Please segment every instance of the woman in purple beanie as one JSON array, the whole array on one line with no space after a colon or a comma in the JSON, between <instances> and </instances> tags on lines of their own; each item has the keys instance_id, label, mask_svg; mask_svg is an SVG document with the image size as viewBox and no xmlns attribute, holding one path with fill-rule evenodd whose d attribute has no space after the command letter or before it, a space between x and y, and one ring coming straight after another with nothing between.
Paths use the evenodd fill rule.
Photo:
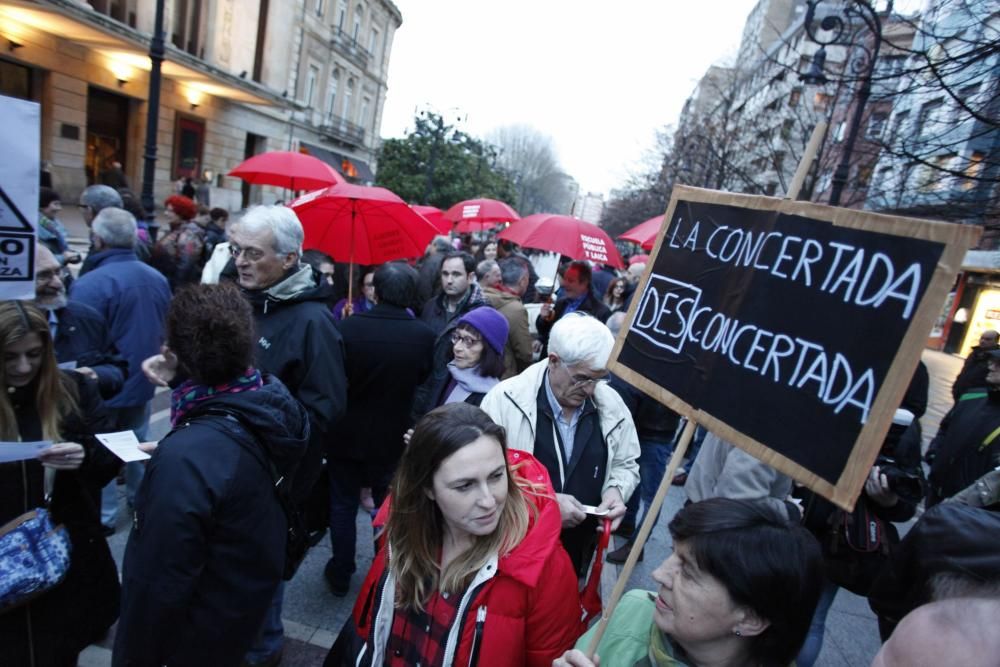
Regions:
<instances>
[{"instance_id":1,"label":"woman in purple beanie","mask_svg":"<svg viewBox=\"0 0 1000 667\"><path fill-rule=\"evenodd\" d=\"M492 307L484 306L470 311L460 318L451 335L452 345L447 366L449 373L448 379L437 394L435 406L462 401L478 406L486 392L498 383L504 370L503 355L509 328L506 318Z\"/></svg>"}]
</instances>

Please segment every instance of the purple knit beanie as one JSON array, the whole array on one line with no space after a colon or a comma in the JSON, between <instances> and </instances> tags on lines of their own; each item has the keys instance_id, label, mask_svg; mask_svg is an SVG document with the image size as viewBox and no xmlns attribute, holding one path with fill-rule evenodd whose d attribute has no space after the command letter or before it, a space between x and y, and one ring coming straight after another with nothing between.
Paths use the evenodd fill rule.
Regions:
<instances>
[{"instance_id":1,"label":"purple knit beanie","mask_svg":"<svg viewBox=\"0 0 1000 667\"><path fill-rule=\"evenodd\" d=\"M459 319L458 324L467 324L480 333L484 340L502 357L508 335L509 325L505 317L492 307L484 306L473 309Z\"/></svg>"}]
</instances>

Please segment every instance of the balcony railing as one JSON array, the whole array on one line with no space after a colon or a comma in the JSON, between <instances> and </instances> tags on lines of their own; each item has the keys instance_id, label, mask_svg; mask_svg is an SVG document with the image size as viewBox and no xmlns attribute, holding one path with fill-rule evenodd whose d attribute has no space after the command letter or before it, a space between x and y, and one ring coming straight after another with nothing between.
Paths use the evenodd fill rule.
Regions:
<instances>
[{"instance_id":1,"label":"balcony railing","mask_svg":"<svg viewBox=\"0 0 1000 667\"><path fill-rule=\"evenodd\" d=\"M365 133L364 128L356 124L334 115L328 115L324 117L323 122L319 128L320 134L329 139L358 147L363 146Z\"/></svg>"},{"instance_id":2,"label":"balcony railing","mask_svg":"<svg viewBox=\"0 0 1000 667\"><path fill-rule=\"evenodd\" d=\"M331 41L331 46L337 51L349 59L362 69L367 69L368 64L371 54L346 32L336 27L332 28L333 34Z\"/></svg>"}]
</instances>

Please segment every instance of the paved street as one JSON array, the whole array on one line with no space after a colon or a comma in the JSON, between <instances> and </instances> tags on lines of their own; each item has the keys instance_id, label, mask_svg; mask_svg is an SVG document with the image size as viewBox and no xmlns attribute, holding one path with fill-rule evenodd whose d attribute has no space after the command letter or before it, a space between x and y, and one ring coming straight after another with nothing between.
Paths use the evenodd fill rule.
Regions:
<instances>
[{"instance_id":1,"label":"paved street","mask_svg":"<svg viewBox=\"0 0 1000 667\"><path fill-rule=\"evenodd\" d=\"M367 517L358 513L359 552L359 574L355 575L350 594L344 598L336 598L329 593L322 575L323 567L331 554L327 540L311 551L296 576L286 589L284 615L287 640L283 665L291 667L321 664L326 652L349 613L363 576L372 558L372 545L364 536L371 535ZM868 665L880 645L875 618L864 599L841 589L829 614L823 647L817 667L862 667ZM950 407L950 386L961 365L961 360L951 355L926 350L923 357L931 376L929 408L924 420L925 446L937 424ZM665 502L663 511L646 547L644 558L632 574L628 588L653 588L651 573L669 554L671 543L666 525L685 500L682 489L672 486ZM168 393L160 391L154 400L151 437L160 438L169 430ZM111 635L102 645L90 647L81 658L81 667L103 667L110 664ZM127 538L126 520L122 518L118 532L109 540L119 566ZM602 587L604 599L608 599L621 567L607 564Z\"/></svg>"}]
</instances>

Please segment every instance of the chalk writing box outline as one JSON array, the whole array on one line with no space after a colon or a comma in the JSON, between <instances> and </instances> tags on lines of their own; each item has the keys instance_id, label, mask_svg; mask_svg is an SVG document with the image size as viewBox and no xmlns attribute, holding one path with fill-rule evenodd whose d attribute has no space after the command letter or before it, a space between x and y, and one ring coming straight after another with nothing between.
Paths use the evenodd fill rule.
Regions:
<instances>
[{"instance_id":1,"label":"chalk writing box outline","mask_svg":"<svg viewBox=\"0 0 1000 667\"><path fill-rule=\"evenodd\" d=\"M612 356L611 370L655 398L842 507L852 507L862 487L916 366L921 351L968 248L974 245L981 233L978 227L931 222L809 203L749 195L739 195L676 185L646 270L626 317L626 325L618 336ZM938 262L903 337L871 408L871 414L851 448L847 463L835 483L828 482L810 470L741 432L707 412L697 409L642 374L647 364L634 368L619 362L619 356L630 335L635 335L630 329L672 222L679 202L718 204L752 210L777 212L829 223L836 227L929 241L943 246Z\"/></svg>"}]
</instances>

